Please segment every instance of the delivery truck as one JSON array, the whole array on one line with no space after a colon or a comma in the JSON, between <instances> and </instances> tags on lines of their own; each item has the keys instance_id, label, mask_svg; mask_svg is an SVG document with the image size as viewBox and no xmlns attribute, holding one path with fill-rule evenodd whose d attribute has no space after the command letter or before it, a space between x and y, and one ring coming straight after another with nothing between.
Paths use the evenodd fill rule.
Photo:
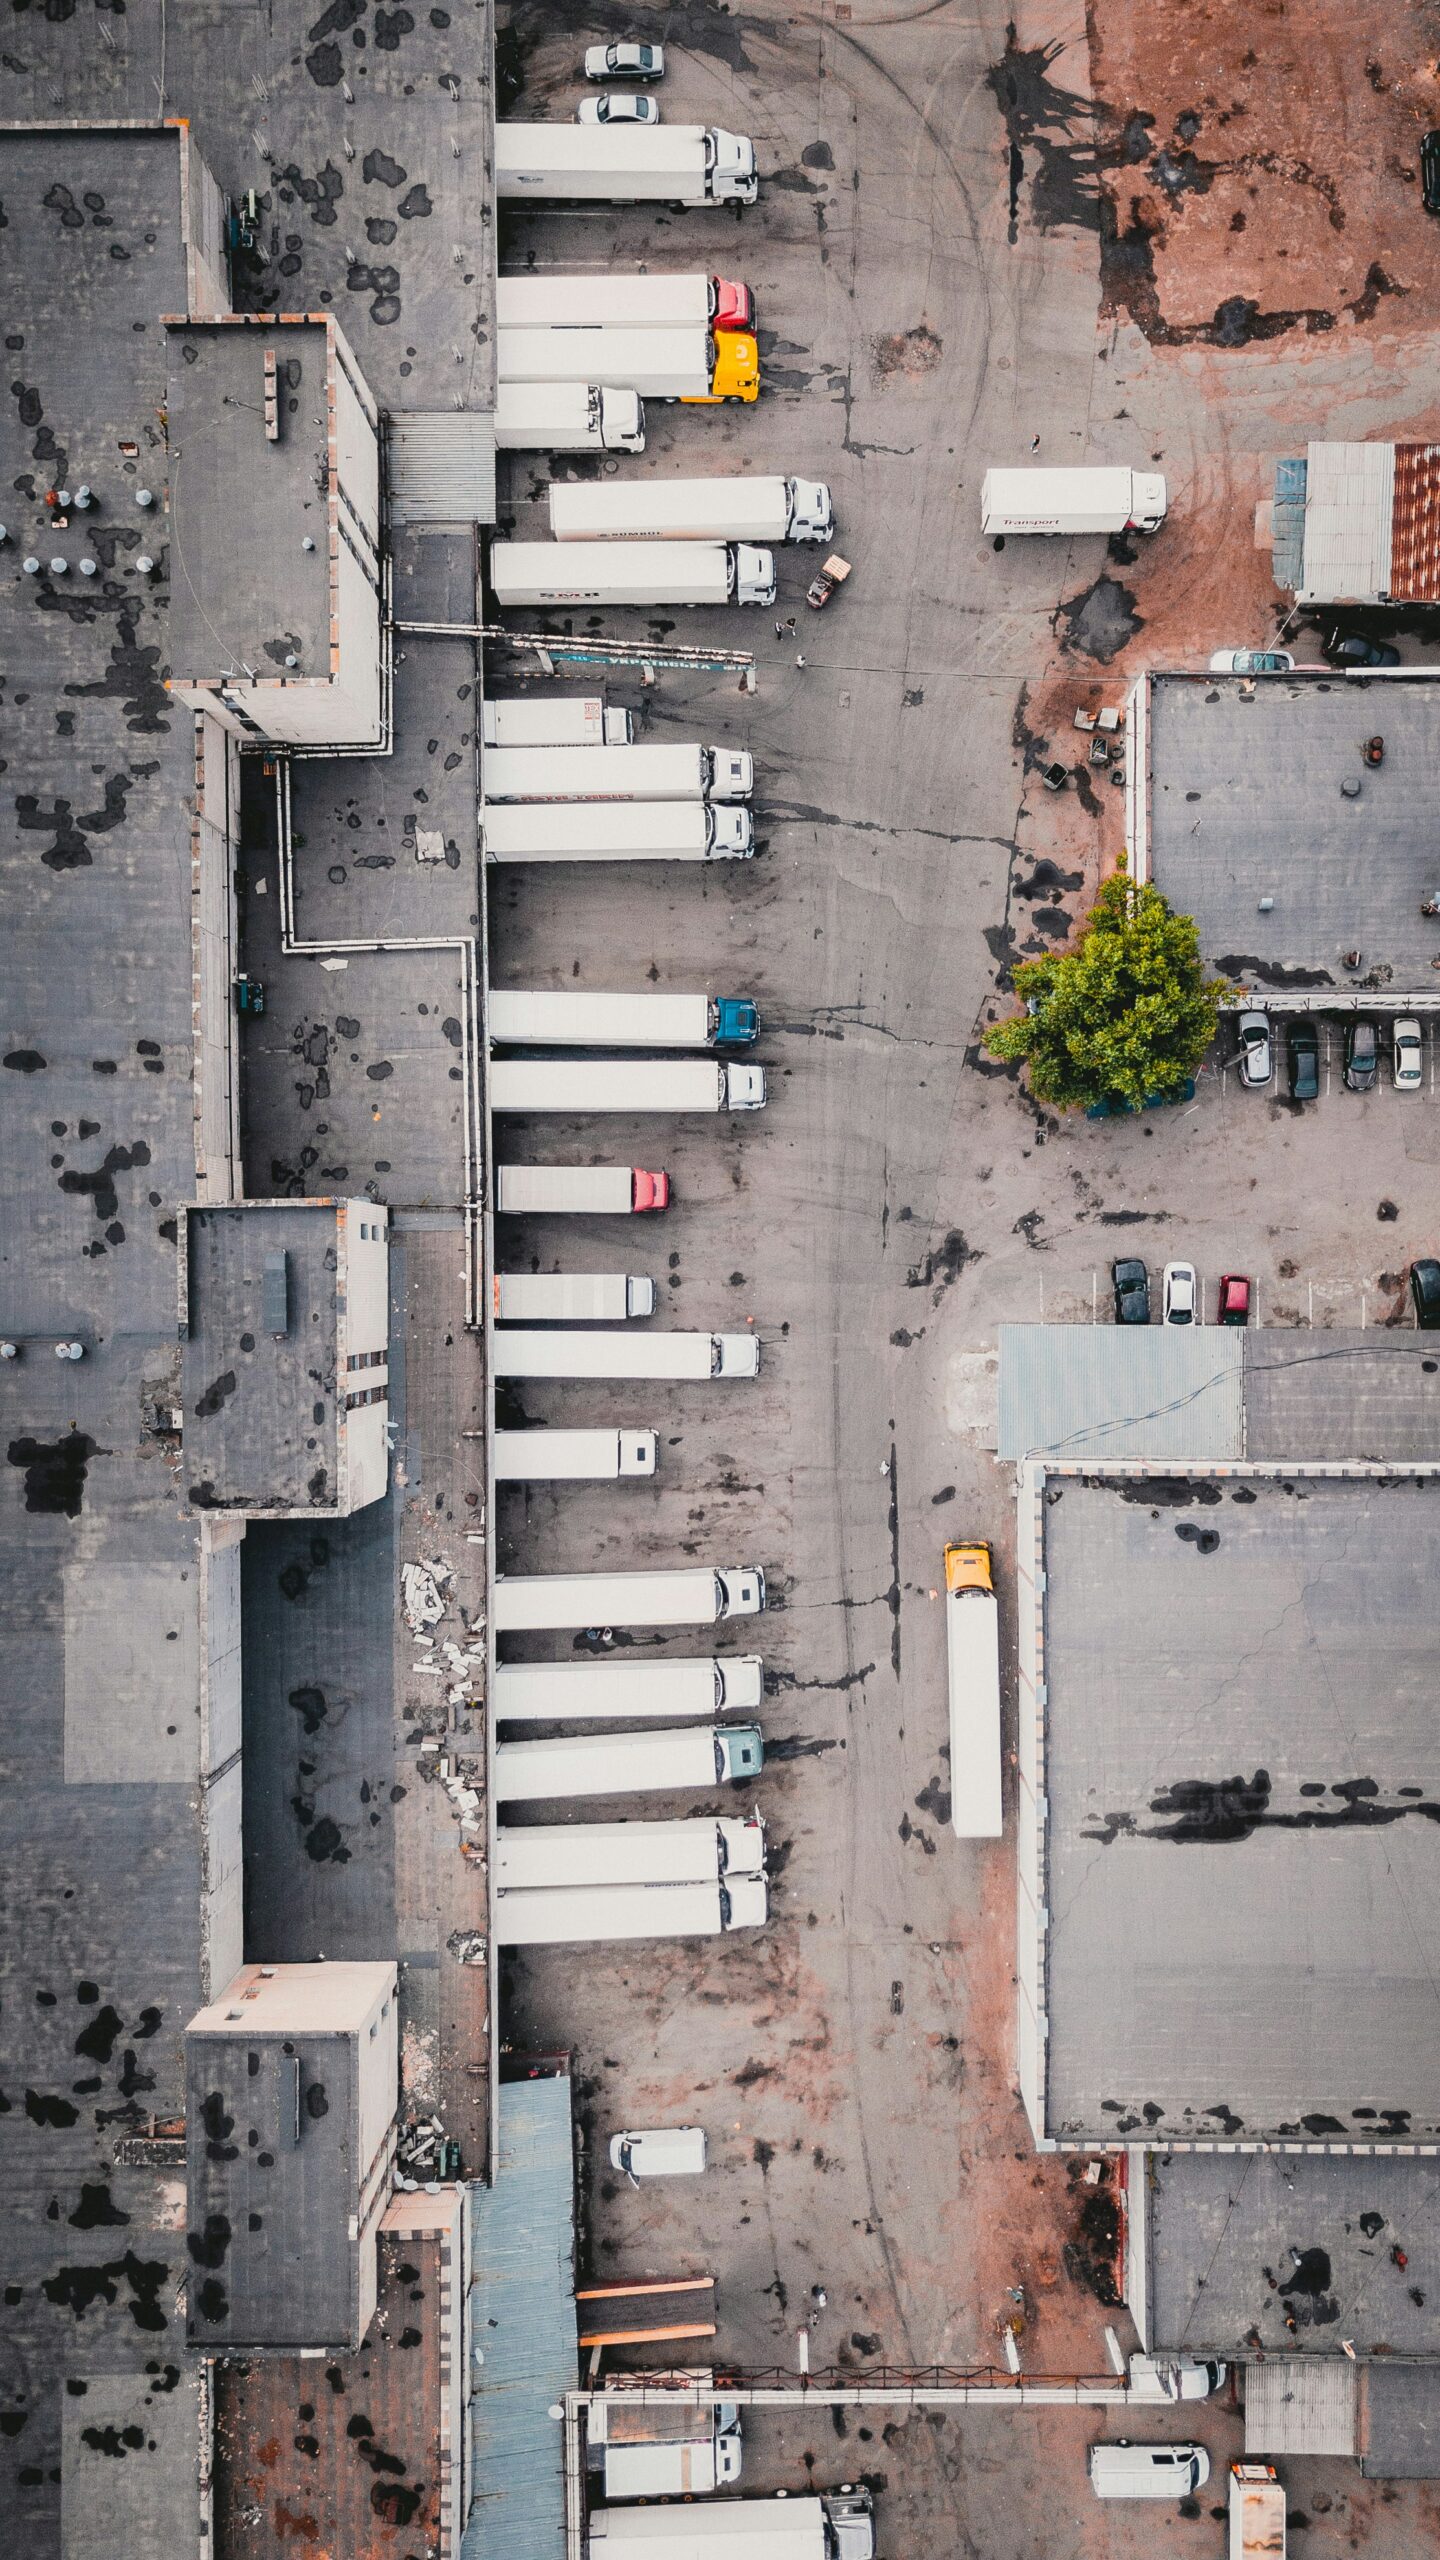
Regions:
<instances>
[{"instance_id":1,"label":"delivery truck","mask_svg":"<svg viewBox=\"0 0 1440 2560\"><path fill-rule=\"evenodd\" d=\"M480 813L486 857L491 862L709 861L752 858L755 850L753 814L747 807L693 800L667 803L628 802L483 805Z\"/></svg>"},{"instance_id":2,"label":"delivery truck","mask_svg":"<svg viewBox=\"0 0 1440 2560\"><path fill-rule=\"evenodd\" d=\"M497 1719L518 1721L588 1721L699 1716L759 1710L763 1696L763 1663L754 1656L643 1658L628 1655L561 1662L501 1664L494 1673L493 1696Z\"/></svg>"},{"instance_id":3,"label":"delivery truck","mask_svg":"<svg viewBox=\"0 0 1440 2560\"><path fill-rule=\"evenodd\" d=\"M755 304L748 284L707 273L529 273L497 279L495 317L498 331L520 328L594 327L740 330L754 334Z\"/></svg>"},{"instance_id":4,"label":"delivery truck","mask_svg":"<svg viewBox=\"0 0 1440 2560\"><path fill-rule=\"evenodd\" d=\"M562 1111L569 1114L752 1111L765 1107L766 1079L764 1067L694 1059L628 1060L579 1058L491 1060L488 1072L489 1101L493 1112L537 1114Z\"/></svg>"},{"instance_id":5,"label":"delivery truck","mask_svg":"<svg viewBox=\"0 0 1440 2560\"><path fill-rule=\"evenodd\" d=\"M984 475L981 500L981 533L990 536L1108 533L1158 530L1167 512L1166 482L1161 475L1108 466L994 468Z\"/></svg>"},{"instance_id":6,"label":"delivery truck","mask_svg":"<svg viewBox=\"0 0 1440 2560\"><path fill-rule=\"evenodd\" d=\"M589 747L630 745L633 737L632 714L625 708L610 708L599 695L563 696L546 690L530 695L489 699L482 705L481 740L486 748Z\"/></svg>"},{"instance_id":7,"label":"delivery truck","mask_svg":"<svg viewBox=\"0 0 1440 2560\"><path fill-rule=\"evenodd\" d=\"M654 1476L657 1462L657 1433L652 1429L626 1427L560 1430L545 1428L494 1431L494 1468L497 1481L513 1482L617 1480L621 1478Z\"/></svg>"},{"instance_id":8,"label":"delivery truck","mask_svg":"<svg viewBox=\"0 0 1440 2560\"><path fill-rule=\"evenodd\" d=\"M632 539L730 540L773 544L788 541L831 542L835 532L831 493L827 483L775 476L721 475L700 478L552 482L550 489L551 535L560 542Z\"/></svg>"},{"instance_id":9,"label":"delivery truck","mask_svg":"<svg viewBox=\"0 0 1440 2560\"><path fill-rule=\"evenodd\" d=\"M719 128L677 124L660 126L501 122L495 126L495 187L499 200L632 202L657 201L682 210L707 203L754 203L758 189L754 143Z\"/></svg>"},{"instance_id":10,"label":"delivery truck","mask_svg":"<svg viewBox=\"0 0 1440 2560\"><path fill-rule=\"evenodd\" d=\"M712 1877L758 1874L765 1872L765 1829L761 1815L729 1816L702 1815L674 1820L642 1820L500 1828L496 1837L492 1880L500 1891L611 1884L653 1885L707 1881Z\"/></svg>"},{"instance_id":11,"label":"delivery truck","mask_svg":"<svg viewBox=\"0 0 1440 2560\"><path fill-rule=\"evenodd\" d=\"M592 2398L586 2412L587 2461L600 2473L606 2498L711 2495L717 2488L733 2486L742 2473L742 2444L739 2408L735 2402L677 2402L671 2406L612 2387ZM708 2386L713 2377L705 2371L692 2377Z\"/></svg>"},{"instance_id":12,"label":"delivery truck","mask_svg":"<svg viewBox=\"0 0 1440 2560\"><path fill-rule=\"evenodd\" d=\"M1287 2545L1287 2497L1272 2465L1257 2463L1231 2464L1228 2503L1228 2560L1285 2560Z\"/></svg>"},{"instance_id":13,"label":"delivery truck","mask_svg":"<svg viewBox=\"0 0 1440 2560\"><path fill-rule=\"evenodd\" d=\"M752 999L650 991L631 993L491 989L486 1026L492 1041L517 1045L694 1050L753 1044L759 1033L758 1007Z\"/></svg>"},{"instance_id":14,"label":"delivery truck","mask_svg":"<svg viewBox=\"0 0 1440 2560\"><path fill-rule=\"evenodd\" d=\"M831 2494L719 2499L704 2504L611 2506L592 2512L587 2525L589 2552L602 2560L707 2560L718 2553L722 2560L874 2560L873 2504L868 2489L848 2489Z\"/></svg>"},{"instance_id":15,"label":"delivery truck","mask_svg":"<svg viewBox=\"0 0 1440 2560\"><path fill-rule=\"evenodd\" d=\"M571 1887L500 1891L494 1898L494 1940L497 1945L594 1944L616 1941L711 1936L741 1928L764 1926L768 1917L768 1889L764 1875L745 1875L690 1884Z\"/></svg>"},{"instance_id":16,"label":"delivery truck","mask_svg":"<svg viewBox=\"0 0 1440 2560\"><path fill-rule=\"evenodd\" d=\"M561 383L508 383L497 388L495 415L495 439L497 450L565 452L616 450L643 452L646 440L644 404L631 388L566 380Z\"/></svg>"},{"instance_id":17,"label":"delivery truck","mask_svg":"<svg viewBox=\"0 0 1440 2560\"><path fill-rule=\"evenodd\" d=\"M652 1277L619 1273L495 1273L493 1287L493 1309L497 1321L526 1324L541 1322L566 1323L593 1322L610 1323L653 1314L656 1290Z\"/></svg>"},{"instance_id":18,"label":"delivery truck","mask_svg":"<svg viewBox=\"0 0 1440 2560\"><path fill-rule=\"evenodd\" d=\"M759 1726L739 1724L724 1729L701 1725L499 1743L493 1761L493 1793L503 1803L710 1787L752 1780L763 1767L763 1739Z\"/></svg>"},{"instance_id":19,"label":"delivery truck","mask_svg":"<svg viewBox=\"0 0 1440 2560\"><path fill-rule=\"evenodd\" d=\"M998 1838L1002 1834L1001 1723L997 1602L992 1579L991 1550L986 1543L948 1545L945 1551L945 1574L952 1824L957 1837Z\"/></svg>"},{"instance_id":20,"label":"delivery truck","mask_svg":"<svg viewBox=\"0 0 1440 2560\"><path fill-rule=\"evenodd\" d=\"M507 1164L495 1167L495 1211L514 1215L557 1214L621 1215L660 1212L667 1209L671 1193L668 1172L616 1165Z\"/></svg>"},{"instance_id":21,"label":"delivery truck","mask_svg":"<svg viewBox=\"0 0 1440 2560\"><path fill-rule=\"evenodd\" d=\"M737 803L751 799L754 783L753 759L748 751L693 744L643 744L492 747L484 756L483 790L488 805L511 803L679 802L688 799Z\"/></svg>"},{"instance_id":22,"label":"delivery truck","mask_svg":"<svg viewBox=\"0 0 1440 2560\"><path fill-rule=\"evenodd\" d=\"M713 405L732 400L753 404L758 398L760 379L757 339L743 331L712 332L710 328L616 328L592 325L498 329L496 359L499 384L591 381L632 390L644 400Z\"/></svg>"},{"instance_id":23,"label":"delivery truck","mask_svg":"<svg viewBox=\"0 0 1440 2560\"><path fill-rule=\"evenodd\" d=\"M497 1632L567 1631L579 1628L698 1625L757 1614L765 1609L765 1575L756 1565L720 1568L684 1567L635 1572L496 1576L494 1624Z\"/></svg>"},{"instance_id":24,"label":"delivery truck","mask_svg":"<svg viewBox=\"0 0 1440 2560\"><path fill-rule=\"evenodd\" d=\"M775 601L775 577L772 551L743 543L639 541L578 543L492 541L490 548L490 577L499 608L522 606L569 608L580 606L718 606L730 602L768 607Z\"/></svg>"},{"instance_id":25,"label":"delivery truck","mask_svg":"<svg viewBox=\"0 0 1440 2560\"><path fill-rule=\"evenodd\" d=\"M760 1366L760 1340L756 1333L663 1332L527 1330L508 1326L494 1334L492 1364L494 1377L513 1379L680 1379L756 1376Z\"/></svg>"}]
</instances>

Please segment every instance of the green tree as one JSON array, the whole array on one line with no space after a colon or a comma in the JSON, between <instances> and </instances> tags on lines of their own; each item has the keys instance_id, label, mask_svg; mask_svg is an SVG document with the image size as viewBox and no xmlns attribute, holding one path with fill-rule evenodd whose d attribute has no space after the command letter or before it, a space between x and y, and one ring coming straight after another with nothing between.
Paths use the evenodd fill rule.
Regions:
<instances>
[{"instance_id":1,"label":"green tree","mask_svg":"<svg viewBox=\"0 0 1440 2560\"><path fill-rule=\"evenodd\" d=\"M983 1044L996 1058L1024 1063L1035 1099L1064 1109L1107 1101L1141 1107L1148 1098L1170 1092L1192 1075L1215 1037L1221 1005L1232 991L1224 980L1205 976L1194 920L1175 912L1154 885L1135 886L1122 869L1103 884L1081 936L1069 950L1019 964L1012 980L1024 1010L990 1029Z\"/></svg>"}]
</instances>

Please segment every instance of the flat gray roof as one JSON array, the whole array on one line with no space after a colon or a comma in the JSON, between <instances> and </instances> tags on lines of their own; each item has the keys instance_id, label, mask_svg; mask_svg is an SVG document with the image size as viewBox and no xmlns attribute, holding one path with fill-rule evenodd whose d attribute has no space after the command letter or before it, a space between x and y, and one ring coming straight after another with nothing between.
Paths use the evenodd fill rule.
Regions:
<instances>
[{"instance_id":1,"label":"flat gray roof","mask_svg":"<svg viewBox=\"0 0 1440 2560\"><path fill-rule=\"evenodd\" d=\"M176 678L210 679L224 675L331 679L331 628L327 331L319 324L290 321L276 326L203 323L169 329L170 651ZM265 426L265 357L275 356L279 436L268 439Z\"/></svg>"},{"instance_id":2,"label":"flat gray roof","mask_svg":"<svg viewBox=\"0 0 1440 2560\"><path fill-rule=\"evenodd\" d=\"M1431 810L1433 780L1440 768L1440 685L1411 680L1259 679L1248 699L1237 679L1164 675L1153 679L1150 708L1149 874L1173 905L1195 917L1206 961L1258 994L1322 1000L1326 990L1363 1009L1367 995L1392 1006L1403 995L1436 996L1440 926L1419 916L1420 902L1440 891L1440 862ZM1376 769L1362 764L1361 742L1375 732L1384 736L1384 762ZM1358 988L1341 955L1355 947L1363 953ZM1358 797L1344 796L1345 782L1359 782Z\"/></svg>"},{"instance_id":3,"label":"flat gray roof","mask_svg":"<svg viewBox=\"0 0 1440 2560\"><path fill-rule=\"evenodd\" d=\"M350 2343L359 2305L358 2243L352 2224L359 2181L356 2046L350 2035L298 2031L290 2038L197 2032L187 2036L187 2244L190 2252L189 2329L192 2341L211 2350L340 2346Z\"/></svg>"},{"instance_id":4,"label":"flat gray roof","mask_svg":"<svg viewBox=\"0 0 1440 2560\"><path fill-rule=\"evenodd\" d=\"M1190 1470L1048 1473L1040 1506L1045 1577L1047 2012L1046 2131L1061 2140L1404 2142L1440 2130L1440 1722L1435 1711L1434 1549L1440 1524L1440 1482L1430 1477Z\"/></svg>"},{"instance_id":5,"label":"flat gray roof","mask_svg":"<svg viewBox=\"0 0 1440 2560\"><path fill-rule=\"evenodd\" d=\"M1366 2478L1440 2480L1440 2372L1433 2366L1376 2365L1367 2372L1364 2417L1360 2448L1360 2468Z\"/></svg>"},{"instance_id":6,"label":"flat gray roof","mask_svg":"<svg viewBox=\"0 0 1440 2560\"><path fill-rule=\"evenodd\" d=\"M186 1493L197 1507L282 1509L290 1505L312 1509L336 1501L339 1403L346 1382L337 1376L337 1208L331 1202L251 1203L191 1208L186 1212L189 1326L182 1359ZM267 1269L282 1255L286 1331L277 1339L266 1317Z\"/></svg>"}]
</instances>

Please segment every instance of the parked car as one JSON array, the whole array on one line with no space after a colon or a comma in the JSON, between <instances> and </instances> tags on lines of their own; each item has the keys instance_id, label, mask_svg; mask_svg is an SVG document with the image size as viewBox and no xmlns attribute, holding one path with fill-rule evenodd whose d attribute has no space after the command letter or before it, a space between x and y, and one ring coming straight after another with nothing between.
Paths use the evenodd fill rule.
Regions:
<instances>
[{"instance_id":1,"label":"parked car","mask_svg":"<svg viewBox=\"0 0 1440 2560\"><path fill-rule=\"evenodd\" d=\"M1440 1260L1423 1258L1412 1263L1410 1280L1417 1325L1422 1330L1440 1329Z\"/></svg>"},{"instance_id":2,"label":"parked car","mask_svg":"<svg viewBox=\"0 0 1440 2560\"><path fill-rule=\"evenodd\" d=\"M1395 1021L1392 1032L1392 1079L1397 1091L1419 1091L1423 1081L1423 1048L1421 1027L1417 1017L1403 1017Z\"/></svg>"},{"instance_id":3,"label":"parked car","mask_svg":"<svg viewBox=\"0 0 1440 2560\"><path fill-rule=\"evenodd\" d=\"M622 2171L634 2184L645 2177L696 2174L705 2170L707 2154L706 2134L702 2128L686 2127L620 2132L611 2138L609 2154L612 2166Z\"/></svg>"},{"instance_id":4,"label":"parked car","mask_svg":"<svg viewBox=\"0 0 1440 2560\"><path fill-rule=\"evenodd\" d=\"M1248 1009L1240 1014L1237 1025L1239 1071L1241 1082L1251 1088L1261 1088L1270 1082L1273 1072L1273 1054L1269 1018L1262 1010Z\"/></svg>"},{"instance_id":5,"label":"parked car","mask_svg":"<svg viewBox=\"0 0 1440 2560\"><path fill-rule=\"evenodd\" d=\"M1422 200L1426 211L1432 214L1440 214L1440 129L1430 129L1422 138L1420 149Z\"/></svg>"},{"instance_id":6,"label":"parked car","mask_svg":"<svg viewBox=\"0 0 1440 2560\"><path fill-rule=\"evenodd\" d=\"M1165 1266L1163 1281L1162 1321L1165 1325L1188 1326L1196 1323L1198 1291L1194 1266L1184 1262L1170 1262Z\"/></svg>"},{"instance_id":7,"label":"parked car","mask_svg":"<svg viewBox=\"0 0 1440 2560\"><path fill-rule=\"evenodd\" d=\"M1326 647L1326 654L1332 663L1370 668L1397 667L1402 662L1399 650L1389 643L1377 642L1359 634L1336 634L1332 635Z\"/></svg>"},{"instance_id":8,"label":"parked car","mask_svg":"<svg viewBox=\"0 0 1440 2560\"><path fill-rule=\"evenodd\" d=\"M1292 1099L1303 1102L1317 1098L1319 1091L1319 1041L1315 1024L1303 1018L1292 1023L1287 1030L1287 1048L1290 1094Z\"/></svg>"},{"instance_id":9,"label":"parked car","mask_svg":"<svg viewBox=\"0 0 1440 2560\"><path fill-rule=\"evenodd\" d=\"M1192 2497L1210 2476L1209 2452L1195 2444L1139 2444L1121 2439L1092 2446L1089 2456L1089 2472L1092 2489L1098 2498L1176 2500Z\"/></svg>"},{"instance_id":10,"label":"parked car","mask_svg":"<svg viewBox=\"0 0 1440 2560\"><path fill-rule=\"evenodd\" d=\"M1224 649L1213 653L1209 662L1210 672L1245 676L1290 673L1297 663L1291 653L1276 650Z\"/></svg>"},{"instance_id":11,"label":"parked car","mask_svg":"<svg viewBox=\"0 0 1440 2560\"><path fill-rule=\"evenodd\" d=\"M1248 1325L1250 1309L1250 1282L1247 1275L1230 1273L1222 1276L1219 1286L1218 1321L1222 1325L1242 1327Z\"/></svg>"},{"instance_id":12,"label":"parked car","mask_svg":"<svg viewBox=\"0 0 1440 2560\"><path fill-rule=\"evenodd\" d=\"M617 79L658 80L664 76L665 62L663 46L631 41L614 41L586 49L583 65L584 75L591 82Z\"/></svg>"},{"instance_id":13,"label":"parked car","mask_svg":"<svg viewBox=\"0 0 1440 2560\"><path fill-rule=\"evenodd\" d=\"M575 109L575 121L584 124L617 125L624 124L657 125L662 118L658 102L647 95L629 92L611 91L597 97L582 99Z\"/></svg>"},{"instance_id":14,"label":"parked car","mask_svg":"<svg viewBox=\"0 0 1440 2560\"><path fill-rule=\"evenodd\" d=\"M1357 1093L1372 1090L1378 1080L1379 1064L1379 1043L1376 1025L1368 1019L1358 1018L1349 1025L1346 1036L1345 1049L1344 1082L1349 1089Z\"/></svg>"},{"instance_id":15,"label":"parked car","mask_svg":"<svg viewBox=\"0 0 1440 2560\"><path fill-rule=\"evenodd\" d=\"M1158 2357L1136 2352L1129 2359L1128 2380L1132 2401L1159 2402L1207 2398L1219 2389L1226 2379L1227 2367L1223 2362L1184 2357Z\"/></svg>"},{"instance_id":16,"label":"parked car","mask_svg":"<svg viewBox=\"0 0 1440 2560\"><path fill-rule=\"evenodd\" d=\"M1145 1261L1135 1258L1125 1258L1112 1261L1112 1284L1116 1324L1129 1325L1150 1324L1149 1274Z\"/></svg>"}]
</instances>

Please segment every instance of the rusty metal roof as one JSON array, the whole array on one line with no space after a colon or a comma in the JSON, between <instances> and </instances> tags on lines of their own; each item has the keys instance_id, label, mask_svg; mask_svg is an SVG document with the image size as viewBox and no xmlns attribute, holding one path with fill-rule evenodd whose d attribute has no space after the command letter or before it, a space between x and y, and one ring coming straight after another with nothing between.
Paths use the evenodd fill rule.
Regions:
<instances>
[{"instance_id":1,"label":"rusty metal roof","mask_svg":"<svg viewBox=\"0 0 1440 2560\"><path fill-rule=\"evenodd\" d=\"M1393 600L1433 602L1440 598L1440 443L1397 445L1395 451L1389 591Z\"/></svg>"}]
</instances>

